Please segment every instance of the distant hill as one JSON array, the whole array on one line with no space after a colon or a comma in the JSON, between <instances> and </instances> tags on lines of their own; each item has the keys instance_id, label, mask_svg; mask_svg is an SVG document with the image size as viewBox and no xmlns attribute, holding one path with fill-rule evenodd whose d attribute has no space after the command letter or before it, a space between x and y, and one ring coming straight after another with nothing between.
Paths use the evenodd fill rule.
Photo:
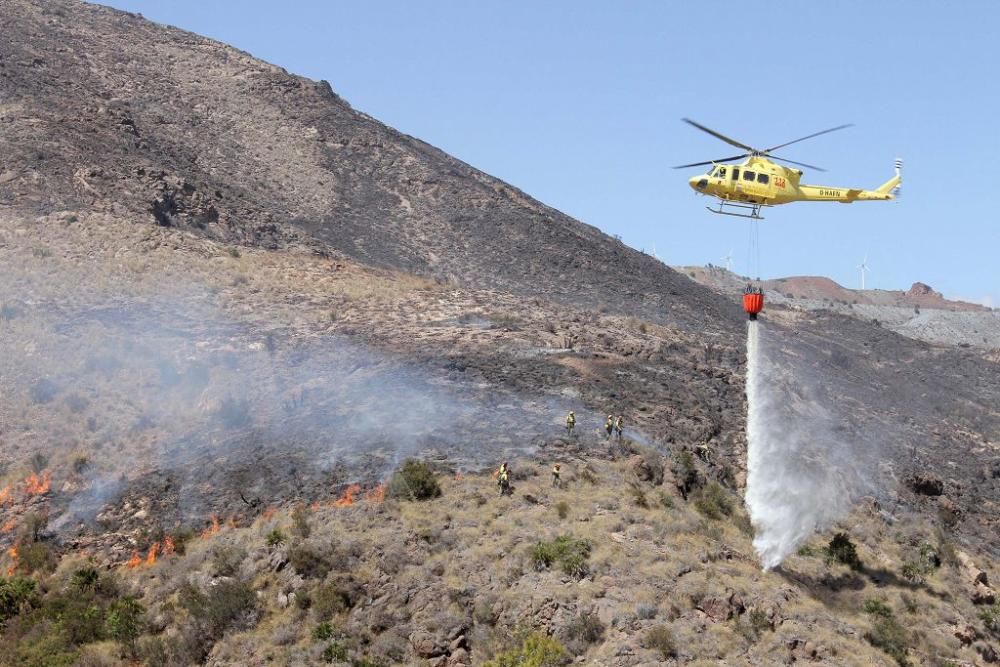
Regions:
<instances>
[{"instance_id":1,"label":"distant hill","mask_svg":"<svg viewBox=\"0 0 1000 667\"><path fill-rule=\"evenodd\" d=\"M768 304L816 311L827 310L879 323L905 336L938 344L971 346L988 350L1000 349L1000 311L977 304L948 299L924 283L916 282L907 290L855 290L843 287L827 277L796 276L762 281ZM732 298L737 298L748 280L721 267L711 266L674 267L697 282Z\"/></svg>"}]
</instances>

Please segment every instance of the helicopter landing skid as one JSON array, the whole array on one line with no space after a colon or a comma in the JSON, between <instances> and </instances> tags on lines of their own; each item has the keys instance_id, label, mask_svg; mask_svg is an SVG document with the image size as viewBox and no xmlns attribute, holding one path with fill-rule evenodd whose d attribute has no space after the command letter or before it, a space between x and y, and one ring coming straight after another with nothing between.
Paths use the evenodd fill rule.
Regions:
<instances>
[{"instance_id":1,"label":"helicopter landing skid","mask_svg":"<svg viewBox=\"0 0 1000 667\"><path fill-rule=\"evenodd\" d=\"M718 210L706 205L706 209L713 213L737 217L741 217L760 220L765 219L760 214L762 208L771 206L767 204L749 202L749 203L726 201L720 199L718 202ZM733 209L737 209L737 212L723 210L727 207ZM745 211L749 211L749 213L741 213L740 210Z\"/></svg>"}]
</instances>

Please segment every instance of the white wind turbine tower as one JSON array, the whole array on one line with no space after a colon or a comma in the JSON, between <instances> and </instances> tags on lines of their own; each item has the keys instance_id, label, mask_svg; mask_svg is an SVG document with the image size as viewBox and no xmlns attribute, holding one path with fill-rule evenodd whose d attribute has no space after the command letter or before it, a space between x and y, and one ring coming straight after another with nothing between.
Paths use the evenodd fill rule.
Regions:
<instances>
[{"instance_id":1,"label":"white wind turbine tower","mask_svg":"<svg viewBox=\"0 0 1000 667\"><path fill-rule=\"evenodd\" d=\"M732 249L730 249L726 256L723 258L725 262L726 270L731 272L732 268Z\"/></svg>"},{"instance_id":2,"label":"white wind turbine tower","mask_svg":"<svg viewBox=\"0 0 1000 667\"><path fill-rule=\"evenodd\" d=\"M865 290L865 275L868 270L867 261L867 253L863 261L857 268L859 268L861 272L861 290Z\"/></svg>"}]
</instances>

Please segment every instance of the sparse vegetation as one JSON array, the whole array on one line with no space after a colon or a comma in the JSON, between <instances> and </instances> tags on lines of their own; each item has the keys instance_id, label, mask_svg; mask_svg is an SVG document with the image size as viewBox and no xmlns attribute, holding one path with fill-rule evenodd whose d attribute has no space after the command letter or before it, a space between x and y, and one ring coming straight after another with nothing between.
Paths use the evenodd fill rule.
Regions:
<instances>
[{"instance_id":1,"label":"sparse vegetation","mask_svg":"<svg viewBox=\"0 0 1000 667\"><path fill-rule=\"evenodd\" d=\"M51 402L59 392L59 387L52 381L47 378L43 378L36 381L31 387L29 391L31 400L36 404L45 404Z\"/></svg>"},{"instance_id":2,"label":"sparse vegetation","mask_svg":"<svg viewBox=\"0 0 1000 667\"><path fill-rule=\"evenodd\" d=\"M725 490L716 482L711 482L699 491L695 499L694 503L699 512L708 518L718 520L733 514L733 505Z\"/></svg>"},{"instance_id":3,"label":"sparse vegetation","mask_svg":"<svg viewBox=\"0 0 1000 667\"><path fill-rule=\"evenodd\" d=\"M664 625L658 625L647 630L643 638L642 645L646 648L652 650L657 651L664 660L677 656L677 649L675 640L670 628Z\"/></svg>"},{"instance_id":4,"label":"sparse vegetation","mask_svg":"<svg viewBox=\"0 0 1000 667\"><path fill-rule=\"evenodd\" d=\"M546 542L539 542L531 549L530 558L536 569L549 569L555 564L566 574L578 578L585 576L589 571L588 561L591 551L591 544L588 540L575 538L571 535L567 534L558 537L554 540Z\"/></svg>"},{"instance_id":5,"label":"sparse vegetation","mask_svg":"<svg viewBox=\"0 0 1000 667\"><path fill-rule=\"evenodd\" d=\"M568 664L571 658L566 648L555 639L536 631L524 639L520 647L501 653L485 663L483 667L556 667Z\"/></svg>"},{"instance_id":6,"label":"sparse vegetation","mask_svg":"<svg viewBox=\"0 0 1000 667\"><path fill-rule=\"evenodd\" d=\"M1000 601L989 606L979 612L979 618L983 623L987 630L1000 639Z\"/></svg>"},{"instance_id":7,"label":"sparse vegetation","mask_svg":"<svg viewBox=\"0 0 1000 667\"><path fill-rule=\"evenodd\" d=\"M558 516L560 520L565 520L568 516L570 508L569 504L564 500L562 500L556 503L555 508Z\"/></svg>"},{"instance_id":8,"label":"sparse vegetation","mask_svg":"<svg viewBox=\"0 0 1000 667\"><path fill-rule=\"evenodd\" d=\"M280 529L276 528L269 532L265 539L265 541L268 546L276 546L286 542L286 537Z\"/></svg>"},{"instance_id":9,"label":"sparse vegetation","mask_svg":"<svg viewBox=\"0 0 1000 667\"><path fill-rule=\"evenodd\" d=\"M892 610L884 601L876 599L868 599L864 605L864 611L872 617L872 629L865 634L865 638L874 646L880 649L892 657L902 667L910 664L907 655L907 649L909 642L909 634L897 621Z\"/></svg>"}]
</instances>

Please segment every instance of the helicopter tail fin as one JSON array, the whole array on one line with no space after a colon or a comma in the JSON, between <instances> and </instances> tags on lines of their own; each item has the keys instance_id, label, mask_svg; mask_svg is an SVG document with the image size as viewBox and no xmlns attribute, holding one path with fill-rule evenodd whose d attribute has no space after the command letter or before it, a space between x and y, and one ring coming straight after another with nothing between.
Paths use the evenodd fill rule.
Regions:
<instances>
[{"instance_id":1,"label":"helicopter tail fin","mask_svg":"<svg viewBox=\"0 0 1000 667\"><path fill-rule=\"evenodd\" d=\"M897 158L895 162L895 176L888 181L877 188L876 187L876 192L883 194L897 194L902 181L901 175L902 159Z\"/></svg>"}]
</instances>

